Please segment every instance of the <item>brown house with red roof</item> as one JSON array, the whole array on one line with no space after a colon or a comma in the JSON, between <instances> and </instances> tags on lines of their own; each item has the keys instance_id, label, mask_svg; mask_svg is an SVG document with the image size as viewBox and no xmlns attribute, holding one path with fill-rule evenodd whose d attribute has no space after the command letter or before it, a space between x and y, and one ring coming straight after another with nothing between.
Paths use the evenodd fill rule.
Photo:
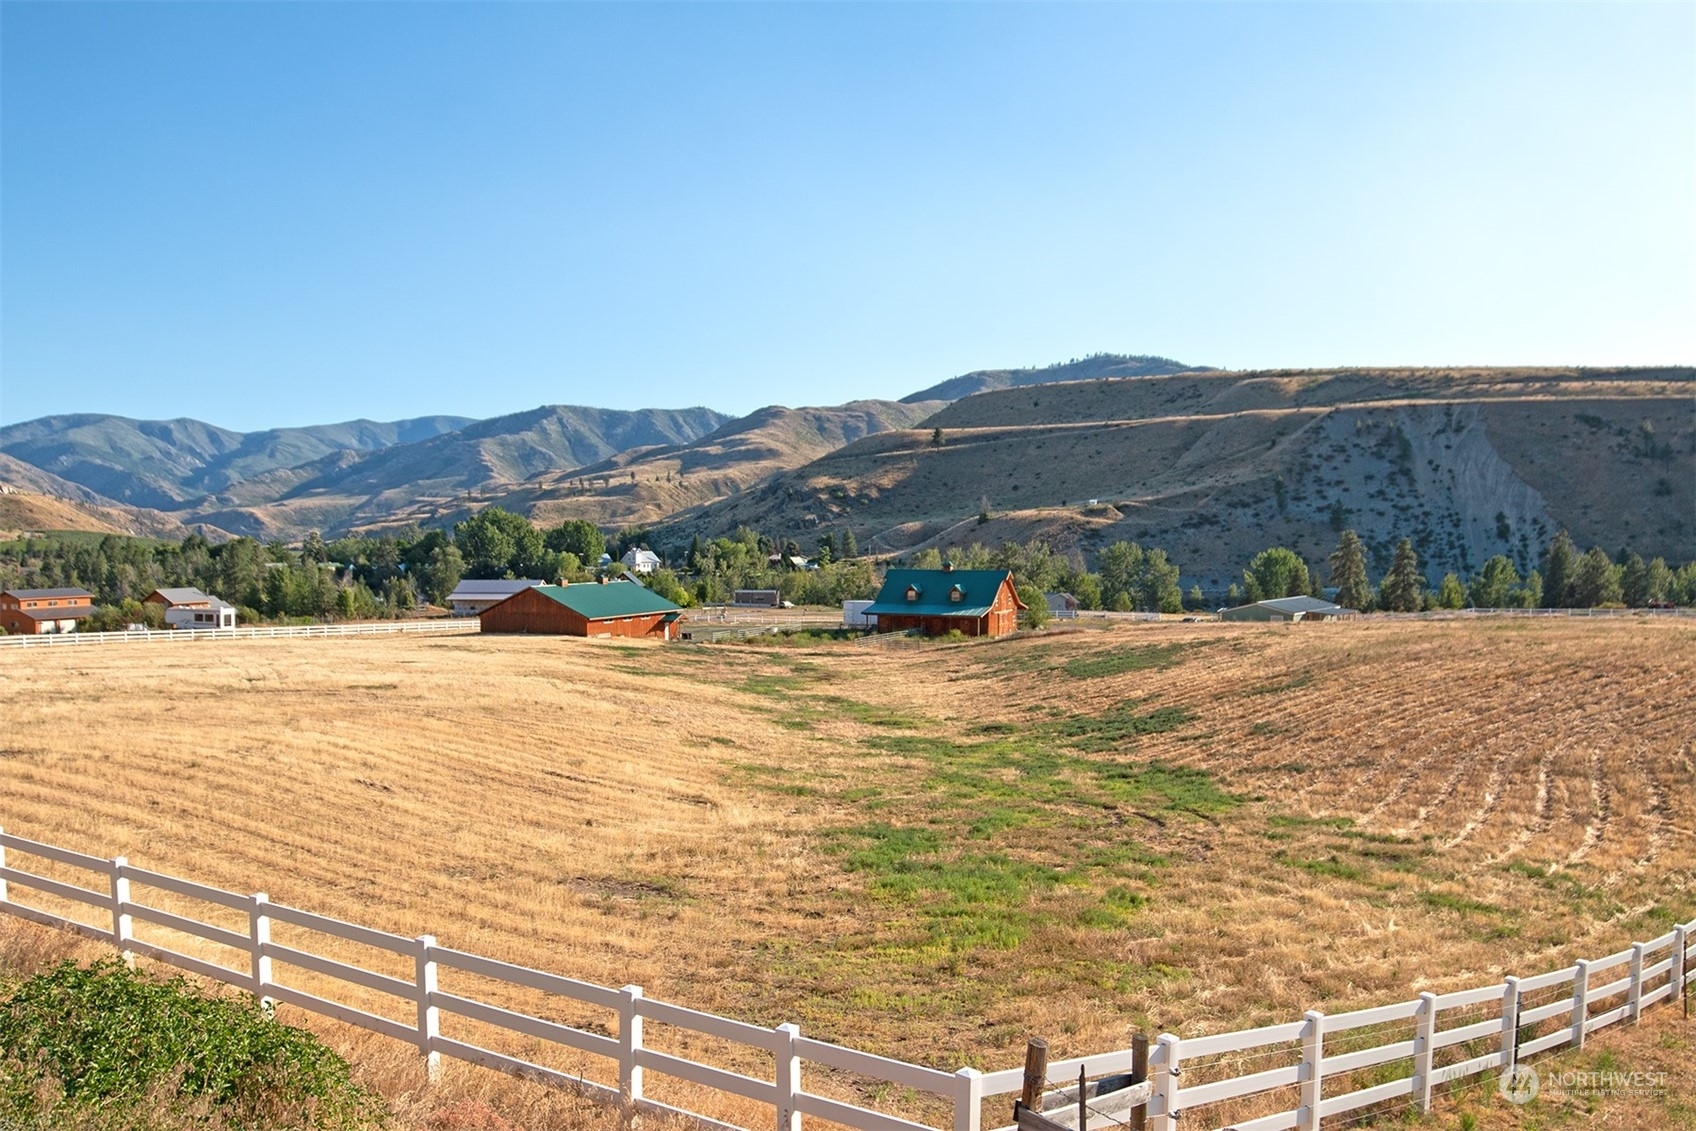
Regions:
<instances>
[{"instance_id":1,"label":"brown house with red roof","mask_svg":"<svg viewBox=\"0 0 1696 1131\"><path fill-rule=\"evenodd\" d=\"M0 625L8 634L29 635L66 633L75 631L80 620L93 614L94 594L79 588L57 588L53 589L19 589L0 592Z\"/></svg>"}]
</instances>

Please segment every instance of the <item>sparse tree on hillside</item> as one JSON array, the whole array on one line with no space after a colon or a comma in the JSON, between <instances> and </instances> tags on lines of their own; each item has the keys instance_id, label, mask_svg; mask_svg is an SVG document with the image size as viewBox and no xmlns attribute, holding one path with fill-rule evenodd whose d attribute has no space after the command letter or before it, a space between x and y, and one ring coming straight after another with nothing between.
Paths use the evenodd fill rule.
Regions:
<instances>
[{"instance_id":1,"label":"sparse tree on hillside","mask_svg":"<svg viewBox=\"0 0 1696 1131\"><path fill-rule=\"evenodd\" d=\"M1416 612L1422 608L1425 580L1418 568L1418 560L1410 539L1404 538L1397 543L1391 568L1380 586L1379 601L1384 610L1395 612Z\"/></svg>"},{"instance_id":2,"label":"sparse tree on hillside","mask_svg":"<svg viewBox=\"0 0 1696 1131\"><path fill-rule=\"evenodd\" d=\"M1331 585L1337 588L1336 602L1342 606L1360 611L1366 611L1370 608L1372 593L1367 571L1364 547L1355 531L1349 529L1342 532L1338 545L1328 559Z\"/></svg>"}]
</instances>

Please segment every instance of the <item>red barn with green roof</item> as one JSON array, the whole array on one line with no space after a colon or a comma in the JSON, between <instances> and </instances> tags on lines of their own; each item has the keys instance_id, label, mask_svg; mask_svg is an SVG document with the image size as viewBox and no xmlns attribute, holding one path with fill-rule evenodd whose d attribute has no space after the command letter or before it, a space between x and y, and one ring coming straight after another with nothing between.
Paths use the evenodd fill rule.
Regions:
<instances>
[{"instance_id":1,"label":"red barn with green roof","mask_svg":"<svg viewBox=\"0 0 1696 1131\"><path fill-rule=\"evenodd\" d=\"M617 582L533 586L523 589L479 614L482 632L569 635L589 637L621 637L674 639L681 608L637 583L621 581Z\"/></svg>"},{"instance_id":2,"label":"red barn with green roof","mask_svg":"<svg viewBox=\"0 0 1696 1131\"><path fill-rule=\"evenodd\" d=\"M917 630L926 635L944 635L953 630L969 636L1000 636L1016 630L1018 612L1026 608L1015 592L1010 570L955 570L947 562L941 570L890 569L875 601L864 613L876 618L877 632Z\"/></svg>"}]
</instances>

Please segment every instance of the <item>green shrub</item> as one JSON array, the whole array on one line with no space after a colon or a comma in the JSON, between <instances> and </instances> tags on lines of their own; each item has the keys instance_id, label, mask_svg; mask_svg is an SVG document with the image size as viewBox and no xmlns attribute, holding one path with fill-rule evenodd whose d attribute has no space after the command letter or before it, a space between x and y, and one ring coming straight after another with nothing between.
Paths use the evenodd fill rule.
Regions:
<instances>
[{"instance_id":1,"label":"green shrub","mask_svg":"<svg viewBox=\"0 0 1696 1131\"><path fill-rule=\"evenodd\" d=\"M165 980L132 971L114 958L83 967L67 961L14 987L0 1005L0 1126L171 1127L193 1125L238 1129L375 1127L387 1121L381 1099L352 1081L348 1064L311 1034L276 1022L249 1000L207 996L180 977Z\"/></svg>"}]
</instances>

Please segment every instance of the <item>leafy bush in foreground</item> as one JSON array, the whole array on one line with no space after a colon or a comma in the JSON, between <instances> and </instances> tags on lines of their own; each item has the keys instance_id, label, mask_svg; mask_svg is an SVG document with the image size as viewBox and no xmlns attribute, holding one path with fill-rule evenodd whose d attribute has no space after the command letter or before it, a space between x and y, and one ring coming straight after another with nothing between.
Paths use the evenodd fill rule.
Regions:
<instances>
[{"instance_id":1,"label":"leafy bush in foreground","mask_svg":"<svg viewBox=\"0 0 1696 1131\"><path fill-rule=\"evenodd\" d=\"M348 1064L311 1034L276 1022L249 1000L206 996L181 977L165 980L132 971L113 958L82 968L69 960L16 986L0 1004L0 1125L112 1127L311 1128L341 1129L379 1126L386 1118L381 1100L352 1081Z\"/></svg>"}]
</instances>

